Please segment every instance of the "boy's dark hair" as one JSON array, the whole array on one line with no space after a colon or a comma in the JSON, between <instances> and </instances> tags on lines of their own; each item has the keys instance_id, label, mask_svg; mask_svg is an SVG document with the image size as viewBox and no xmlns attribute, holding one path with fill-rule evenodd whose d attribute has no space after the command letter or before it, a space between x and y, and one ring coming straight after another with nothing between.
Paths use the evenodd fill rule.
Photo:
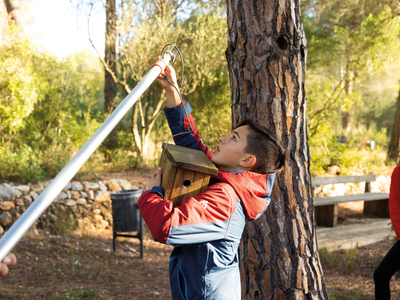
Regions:
<instances>
[{"instance_id":1,"label":"boy's dark hair","mask_svg":"<svg viewBox=\"0 0 400 300\"><path fill-rule=\"evenodd\" d=\"M280 143L275 136L264 127L259 125L255 123L250 119L246 119L239 124L236 128L246 125L250 126L250 132L247 137L247 145L244 151L256 157L256 165L250 170L253 172L265 174L276 172L280 170L284 166L285 158L284 152L283 148Z\"/></svg>"}]
</instances>

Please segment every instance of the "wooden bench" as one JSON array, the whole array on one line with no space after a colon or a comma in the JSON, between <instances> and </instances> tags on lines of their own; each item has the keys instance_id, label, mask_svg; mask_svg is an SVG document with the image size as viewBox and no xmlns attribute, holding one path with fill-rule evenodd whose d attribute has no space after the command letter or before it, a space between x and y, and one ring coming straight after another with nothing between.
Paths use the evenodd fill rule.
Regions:
<instances>
[{"instance_id":1,"label":"wooden bench","mask_svg":"<svg viewBox=\"0 0 400 300\"><path fill-rule=\"evenodd\" d=\"M370 174L372 175L350 176L322 177L316 177L312 178L312 187L321 186L329 184L350 183L356 183L365 182L365 192L362 194L354 194L339 196L314 197L315 214L315 218L317 225L329 227L337 227L338 204L343 203L357 201L364 201L364 207L363 212L365 215L384 218L389 218L389 193L371 193L371 182L376 180L376 175Z\"/></svg>"}]
</instances>

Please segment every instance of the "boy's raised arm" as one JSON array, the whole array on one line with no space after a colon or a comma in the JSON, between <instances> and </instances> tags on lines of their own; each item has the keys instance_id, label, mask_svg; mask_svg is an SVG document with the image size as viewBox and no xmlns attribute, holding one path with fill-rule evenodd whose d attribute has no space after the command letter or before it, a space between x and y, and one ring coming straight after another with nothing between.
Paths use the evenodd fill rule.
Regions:
<instances>
[{"instance_id":1,"label":"boy's raised arm","mask_svg":"<svg viewBox=\"0 0 400 300\"><path fill-rule=\"evenodd\" d=\"M164 89L166 93L168 109L164 109L171 131L174 136L174 140L176 145L182 146L202 151L211 159L212 155L211 151L205 146L200 137L200 135L190 114L192 110L188 102L183 106L179 92L179 88L177 83L175 71L172 66L167 65L164 71L158 76L157 80ZM186 132L190 132L191 133L183 134Z\"/></svg>"},{"instance_id":2,"label":"boy's raised arm","mask_svg":"<svg viewBox=\"0 0 400 300\"><path fill-rule=\"evenodd\" d=\"M170 108L175 107L181 104L181 100L179 94L179 89L176 78L176 74L174 69L168 65L167 65L164 70L157 78L157 80L164 89L166 92L167 102L167 106ZM173 87L170 83L171 82L176 88ZM166 81L168 79L170 82Z\"/></svg>"}]
</instances>

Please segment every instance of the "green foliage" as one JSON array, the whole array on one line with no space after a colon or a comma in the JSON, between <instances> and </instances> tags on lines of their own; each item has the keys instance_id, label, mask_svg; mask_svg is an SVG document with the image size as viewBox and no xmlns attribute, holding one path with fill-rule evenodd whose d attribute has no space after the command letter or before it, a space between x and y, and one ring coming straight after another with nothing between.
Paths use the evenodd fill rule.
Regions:
<instances>
[{"instance_id":1,"label":"green foliage","mask_svg":"<svg viewBox=\"0 0 400 300\"><path fill-rule=\"evenodd\" d=\"M307 73L306 91L307 95L307 113L310 151L312 160L311 173L322 175L331 164L339 164L346 173L353 165L357 171L369 172L372 168L379 169L385 160L382 154L387 146L392 128L400 74L398 49L399 43L400 23L394 12L396 9L390 1L375 2L350 0L341 2L333 1L329 2L307 1L302 4L304 26L308 42ZM375 141L378 151L372 152L365 157L365 144L371 140ZM342 125L343 113L349 114L349 127L345 128ZM336 139L344 135L350 144L339 144Z\"/></svg>"},{"instance_id":2,"label":"green foliage","mask_svg":"<svg viewBox=\"0 0 400 300\"><path fill-rule=\"evenodd\" d=\"M336 267L339 265L339 261L325 248L323 248L319 250L319 253L321 260L325 262L328 266L332 267Z\"/></svg>"},{"instance_id":3,"label":"green foliage","mask_svg":"<svg viewBox=\"0 0 400 300\"><path fill-rule=\"evenodd\" d=\"M15 180L24 182L42 180L55 176L73 155L96 130L104 119L99 109L99 99L101 99L103 74L97 61L84 52L76 54L65 61L60 61L51 55L37 52L26 40L18 38L0 48L0 66L6 70L0 78L0 130L1 134L0 145L0 162L2 166L0 173L0 178L7 180Z\"/></svg>"},{"instance_id":4,"label":"green foliage","mask_svg":"<svg viewBox=\"0 0 400 300\"><path fill-rule=\"evenodd\" d=\"M334 300L361 300L365 299L363 294L361 290L355 289L356 290L353 289L345 291L343 291L343 288L339 288L335 289L332 289L328 291L328 293L329 299Z\"/></svg>"},{"instance_id":5,"label":"green foliage","mask_svg":"<svg viewBox=\"0 0 400 300\"><path fill-rule=\"evenodd\" d=\"M85 290L83 290L78 287L69 287L64 289L61 293L56 293L55 299L58 300L69 300L90 299L107 299L111 300L115 298L109 297L105 295L104 291L95 289Z\"/></svg>"},{"instance_id":6,"label":"green foliage","mask_svg":"<svg viewBox=\"0 0 400 300\"><path fill-rule=\"evenodd\" d=\"M357 255L357 249L351 249L346 251L346 256L347 260L346 261L346 265L347 269L351 272L354 270L355 264L355 259Z\"/></svg>"},{"instance_id":7,"label":"green foliage","mask_svg":"<svg viewBox=\"0 0 400 300\"><path fill-rule=\"evenodd\" d=\"M35 76L32 59L36 52L35 47L25 38L16 31L13 27L9 27L7 33L11 41L8 43L1 44L0 49L0 82L0 135L2 141L7 141L9 137L15 134L25 126L24 120L33 110L35 104L38 100L38 92L35 83Z\"/></svg>"},{"instance_id":8,"label":"green foliage","mask_svg":"<svg viewBox=\"0 0 400 300\"><path fill-rule=\"evenodd\" d=\"M306 83L308 128L312 176L323 175L332 164L340 165L342 174L355 172L374 173L384 167L384 155L392 129L400 72L399 44L400 22L393 14L395 8L390 1L369 1L347 0L343 1L302 1L303 22L308 44ZM88 51L73 55L62 61L51 55L40 52L12 26L4 28L0 50L0 131L0 179L22 182L44 180L55 176L105 120L103 109L103 89L104 71L98 60ZM174 64L183 97L194 107L194 118L203 138L212 151L221 136L230 131L231 122L229 77L225 57L227 24L221 1L210 1L204 4L199 1L185 2L179 7L175 1L160 2L149 0L144 2L126 1L120 3L118 19L119 40L118 66L119 102L144 77L165 44L175 42L183 53L185 86L180 83L181 68L179 55ZM124 170L140 163L146 155L148 160L154 159L153 165L157 166L162 142L166 142L171 135L162 112L166 97L159 85L155 82L138 102L133 112L128 114L118 126L118 146L111 150L101 146L78 172L77 177L106 170ZM341 127L342 112L350 112L350 132ZM377 145L374 151L366 148L366 143L373 139ZM338 135L347 137L348 144L338 143Z\"/></svg>"}]
</instances>

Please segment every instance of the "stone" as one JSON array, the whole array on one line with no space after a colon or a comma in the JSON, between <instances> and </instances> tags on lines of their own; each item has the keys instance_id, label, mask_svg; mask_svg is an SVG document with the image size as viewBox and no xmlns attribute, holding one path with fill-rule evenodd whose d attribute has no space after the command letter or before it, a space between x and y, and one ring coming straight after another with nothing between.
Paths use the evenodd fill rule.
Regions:
<instances>
[{"instance_id":1,"label":"stone","mask_svg":"<svg viewBox=\"0 0 400 300\"><path fill-rule=\"evenodd\" d=\"M41 193L44 189L44 187L42 183L40 182L36 183L38 184L33 184L31 187L31 191L38 192L36 193Z\"/></svg>"},{"instance_id":2,"label":"stone","mask_svg":"<svg viewBox=\"0 0 400 300\"><path fill-rule=\"evenodd\" d=\"M101 203L102 205L103 206L108 209L111 209L111 199L110 201L106 201Z\"/></svg>"},{"instance_id":3,"label":"stone","mask_svg":"<svg viewBox=\"0 0 400 300\"><path fill-rule=\"evenodd\" d=\"M68 198L68 196L65 192L61 192L56 198L58 200L63 200Z\"/></svg>"},{"instance_id":4,"label":"stone","mask_svg":"<svg viewBox=\"0 0 400 300\"><path fill-rule=\"evenodd\" d=\"M101 191L97 191L95 194L94 200L97 202L101 202L108 201L112 198L110 198L110 193L107 191L103 191L99 190Z\"/></svg>"},{"instance_id":5,"label":"stone","mask_svg":"<svg viewBox=\"0 0 400 300\"><path fill-rule=\"evenodd\" d=\"M89 187L89 189L93 191L97 191L100 187L98 183L94 183L90 182Z\"/></svg>"},{"instance_id":6,"label":"stone","mask_svg":"<svg viewBox=\"0 0 400 300\"><path fill-rule=\"evenodd\" d=\"M90 182L86 181L83 181L82 183L83 187L83 191L87 193L88 191L89 193L90 187Z\"/></svg>"},{"instance_id":7,"label":"stone","mask_svg":"<svg viewBox=\"0 0 400 300\"><path fill-rule=\"evenodd\" d=\"M0 223L2 226L6 226L12 223L12 215L7 211L0 213Z\"/></svg>"},{"instance_id":8,"label":"stone","mask_svg":"<svg viewBox=\"0 0 400 300\"><path fill-rule=\"evenodd\" d=\"M24 204L25 205L29 206L32 202L33 201L31 196L25 195L22 197L22 200Z\"/></svg>"},{"instance_id":9,"label":"stone","mask_svg":"<svg viewBox=\"0 0 400 300\"><path fill-rule=\"evenodd\" d=\"M107 188L105 184L101 181L98 182L100 191L107 191Z\"/></svg>"},{"instance_id":10,"label":"stone","mask_svg":"<svg viewBox=\"0 0 400 300\"><path fill-rule=\"evenodd\" d=\"M4 201L0 202L0 209L4 211L7 211L12 209L16 207L15 206L14 202L10 201Z\"/></svg>"},{"instance_id":11,"label":"stone","mask_svg":"<svg viewBox=\"0 0 400 300\"><path fill-rule=\"evenodd\" d=\"M79 211L79 209L77 205L71 205L73 206L68 206L69 209L75 214L77 214Z\"/></svg>"},{"instance_id":12,"label":"stone","mask_svg":"<svg viewBox=\"0 0 400 300\"><path fill-rule=\"evenodd\" d=\"M117 191L122 190L121 186L116 182L110 182L112 181L106 183L107 188L111 191Z\"/></svg>"},{"instance_id":13,"label":"stone","mask_svg":"<svg viewBox=\"0 0 400 300\"><path fill-rule=\"evenodd\" d=\"M100 206L101 213L104 217L108 212L109 214L110 210L107 206L103 205ZM108 202L107 200L106 202L102 202L102 204L104 204Z\"/></svg>"},{"instance_id":14,"label":"stone","mask_svg":"<svg viewBox=\"0 0 400 300\"><path fill-rule=\"evenodd\" d=\"M12 200L12 197L10 193L9 192L9 188L8 190L5 186L1 185L0 186L0 200L8 201Z\"/></svg>"},{"instance_id":15,"label":"stone","mask_svg":"<svg viewBox=\"0 0 400 300\"><path fill-rule=\"evenodd\" d=\"M21 197L23 194L22 192L14 188L13 188L10 190L11 198L14 199Z\"/></svg>"},{"instance_id":16,"label":"stone","mask_svg":"<svg viewBox=\"0 0 400 300\"><path fill-rule=\"evenodd\" d=\"M95 209L93 210L93 214L97 215L95 214L101 214L101 210L99 209Z\"/></svg>"},{"instance_id":17,"label":"stone","mask_svg":"<svg viewBox=\"0 0 400 300\"><path fill-rule=\"evenodd\" d=\"M73 190L71 192L71 199L78 200L81 196L79 191Z\"/></svg>"},{"instance_id":18,"label":"stone","mask_svg":"<svg viewBox=\"0 0 400 300\"><path fill-rule=\"evenodd\" d=\"M4 229L1 225L0 227L0 234L3 234L4 233Z\"/></svg>"},{"instance_id":19,"label":"stone","mask_svg":"<svg viewBox=\"0 0 400 300\"><path fill-rule=\"evenodd\" d=\"M112 214L108 213L103 215L105 220L111 223L113 219Z\"/></svg>"},{"instance_id":20,"label":"stone","mask_svg":"<svg viewBox=\"0 0 400 300\"><path fill-rule=\"evenodd\" d=\"M5 188L11 190L9 189L13 189L15 188L11 185L6 183L3 183L2 186L5 187Z\"/></svg>"},{"instance_id":21,"label":"stone","mask_svg":"<svg viewBox=\"0 0 400 300\"><path fill-rule=\"evenodd\" d=\"M22 199L16 199L15 201L14 199L14 204L17 206L24 206L24 203Z\"/></svg>"},{"instance_id":22,"label":"stone","mask_svg":"<svg viewBox=\"0 0 400 300\"><path fill-rule=\"evenodd\" d=\"M30 187L26 185L19 185L21 186L16 186L15 189L19 190L21 192L25 195L27 195L30 191Z\"/></svg>"},{"instance_id":23,"label":"stone","mask_svg":"<svg viewBox=\"0 0 400 300\"><path fill-rule=\"evenodd\" d=\"M102 222L100 221L104 220L102 216L97 214L97 215L92 216L93 221L96 222Z\"/></svg>"},{"instance_id":24,"label":"stone","mask_svg":"<svg viewBox=\"0 0 400 300\"><path fill-rule=\"evenodd\" d=\"M49 184L50 184L52 180L47 181L43 182L43 185L45 189Z\"/></svg>"},{"instance_id":25,"label":"stone","mask_svg":"<svg viewBox=\"0 0 400 300\"><path fill-rule=\"evenodd\" d=\"M50 214L50 219L51 221L55 222L59 219L58 218L56 215L52 214Z\"/></svg>"},{"instance_id":26,"label":"stone","mask_svg":"<svg viewBox=\"0 0 400 300\"><path fill-rule=\"evenodd\" d=\"M72 186L70 182L68 183L67 184L64 188L63 191L65 192L71 189Z\"/></svg>"},{"instance_id":27,"label":"stone","mask_svg":"<svg viewBox=\"0 0 400 300\"><path fill-rule=\"evenodd\" d=\"M92 200L94 200L94 191L93 190L89 190L88 198Z\"/></svg>"},{"instance_id":28,"label":"stone","mask_svg":"<svg viewBox=\"0 0 400 300\"><path fill-rule=\"evenodd\" d=\"M80 193L80 197L83 198L87 198L88 196L88 194L86 192L82 191Z\"/></svg>"},{"instance_id":29,"label":"stone","mask_svg":"<svg viewBox=\"0 0 400 300\"><path fill-rule=\"evenodd\" d=\"M124 179L116 179L119 184L122 188L124 190L128 190L132 189L132 184L128 181Z\"/></svg>"},{"instance_id":30,"label":"stone","mask_svg":"<svg viewBox=\"0 0 400 300\"><path fill-rule=\"evenodd\" d=\"M81 198L77 200L76 203L76 204L81 205L86 205L87 203L86 199L85 198Z\"/></svg>"},{"instance_id":31,"label":"stone","mask_svg":"<svg viewBox=\"0 0 400 300\"><path fill-rule=\"evenodd\" d=\"M72 185L71 190L74 191L82 191L83 189L83 185L81 183L77 182L73 182Z\"/></svg>"},{"instance_id":32,"label":"stone","mask_svg":"<svg viewBox=\"0 0 400 300\"><path fill-rule=\"evenodd\" d=\"M78 203L74 200L70 199L65 202L64 203L65 205L69 207L74 206Z\"/></svg>"},{"instance_id":33,"label":"stone","mask_svg":"<svg viewBox=\"0 0 400 300\"><path fill-rule=\"evenodd\" d=\"M32 192L31 190L30 195L34 201L35 200L38 198L39 194L37 192L33 191Z\"/></svg>"},{"instance_id":34,"label":"stone","mask_svg":"<svg viewBox=\"0 0 400 300\"><path fill-rule=\"evenodd\" d=\"M106 220L101 220L100 223L103 228L107 228L109 226L109 222L105 221Z\"/></svg>"}]
</instances>

